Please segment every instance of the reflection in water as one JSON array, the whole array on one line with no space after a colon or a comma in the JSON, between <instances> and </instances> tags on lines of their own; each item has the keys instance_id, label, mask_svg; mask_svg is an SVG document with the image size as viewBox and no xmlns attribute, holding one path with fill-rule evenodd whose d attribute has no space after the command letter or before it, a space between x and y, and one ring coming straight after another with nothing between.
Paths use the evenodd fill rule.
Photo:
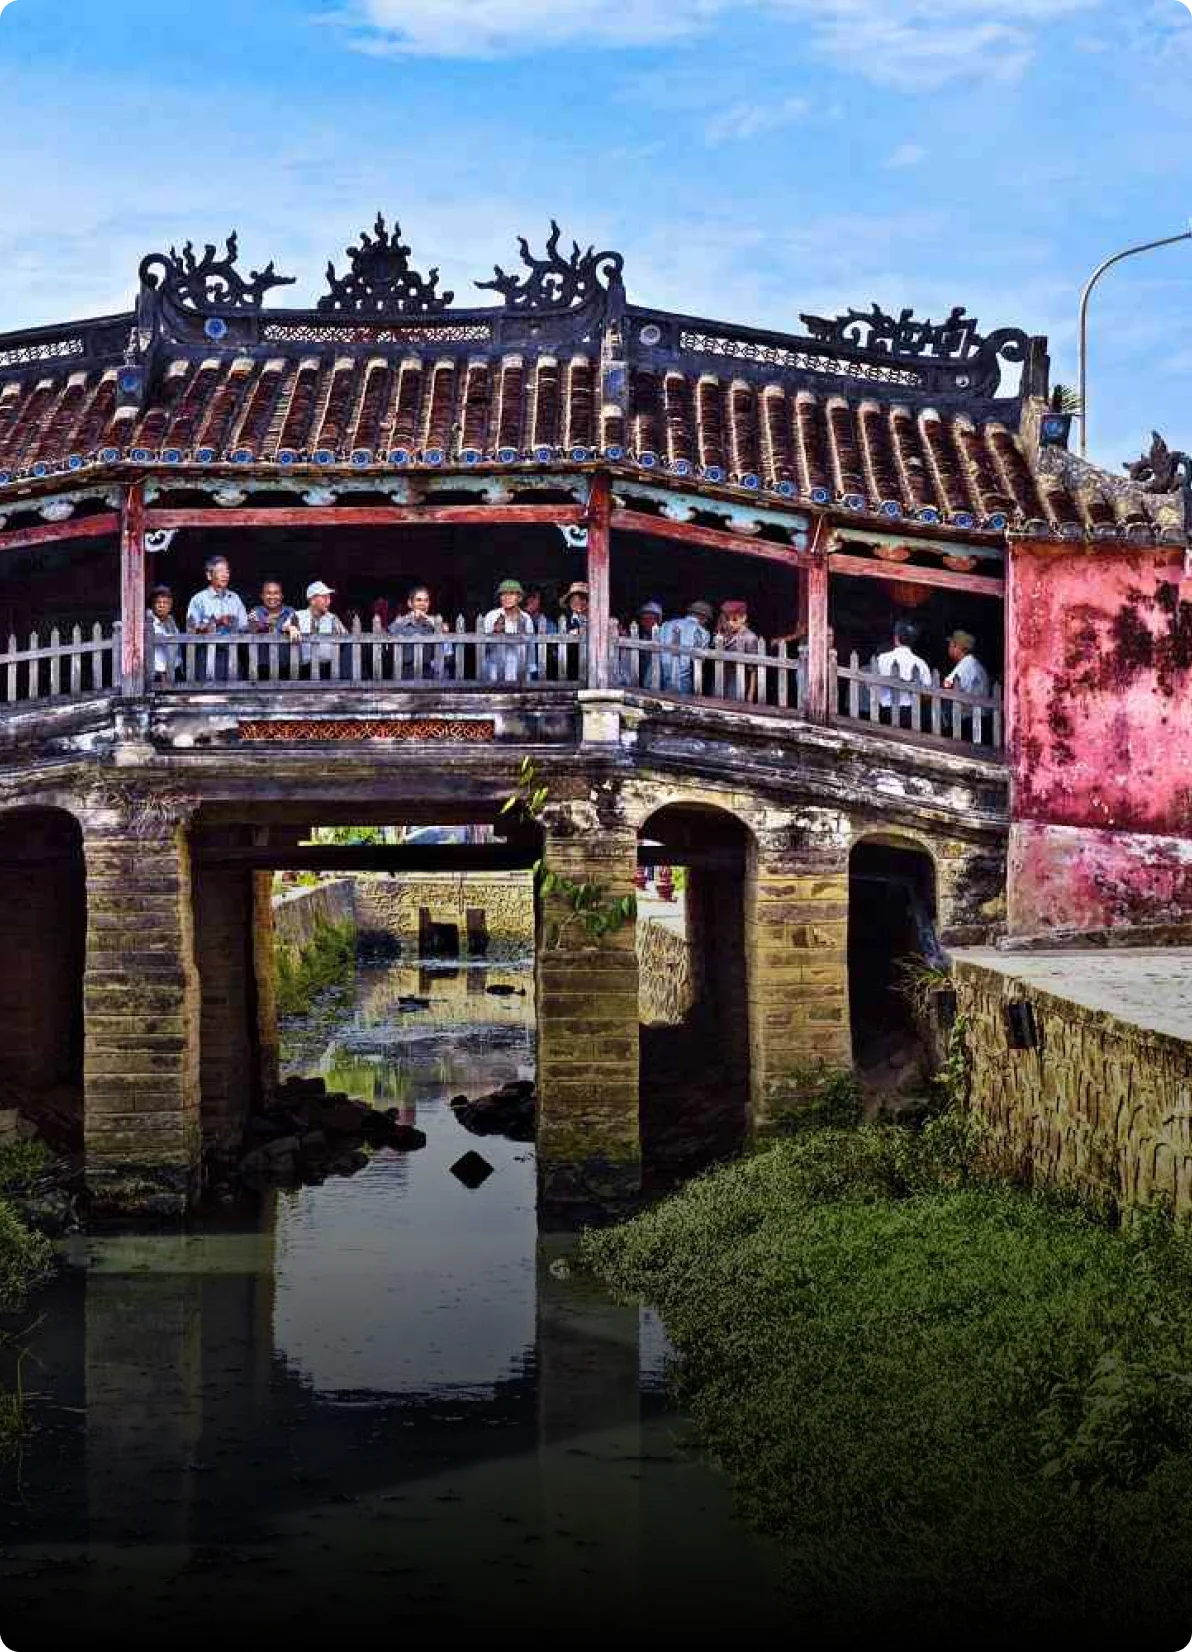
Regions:
<instances>
[{"instance_id":1,"label":"reflection in water","mask_svg":"<svg viewBox=\"0 0 1192 1652\"><path fill-rule=\"evenodd\" d=\"M486 982L514 986L512 995L477 994L464 967L453 982L434 976L432 1012L402 1011L418 970L363 971L357 997L303 1069L408 1112L429 1138L420 1153L379 1152L356 1177L264 1197L259 1212L212 1215L185 1233L109 1233L71 1242L70 1266L45 1295L29 1368L39 1429L19 1467L0 1471L0 1639L20 1652L36 1652L103 1623L124 1648L157 1645L163 1635L329 1634L427 1624L581 1633L666 1628L791 1626L770 1550L733 1522L727 1486L687 1452L662 1384L666 1345L657 1322L567 1270L568 1240L536 1234L532 1148L490 1137L478 1144L457 1124L445 1100L458 1091L476 1094L533 1069L533 1024L526 969L489 970ZM473 1192L448 1173L453 1161L478 1145L495 1172Z\"/></svg>"}]
</instances>

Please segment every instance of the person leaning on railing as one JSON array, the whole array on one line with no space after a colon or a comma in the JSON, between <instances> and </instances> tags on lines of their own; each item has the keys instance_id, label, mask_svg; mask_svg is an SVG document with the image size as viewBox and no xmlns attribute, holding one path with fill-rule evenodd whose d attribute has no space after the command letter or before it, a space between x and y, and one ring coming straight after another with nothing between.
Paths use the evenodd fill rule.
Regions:
<instances>
[{"instance_id":1,"label":"person leaning on railing","mask_svg":"<svg viewBox=\"0 0 1192 1652\"><path fill-rule=\"evenodd\" d=\"M454 646L448 643L423 647L420 670L415 645L420 641L428 645L433 638L448 634L450 628L439 614L431 612L433 604L430 589L422 584L410 589L407 595L406 612L398 616L388 627L388 635L410 639L410 644L399 649L400 658L396 663L395 675L408 679L418 676L424 679L440 679L450 673L454 657Z\"/></svg>"},{"instance_id":2,"label":"person leaning on railing","mask_svg":"<svg viewBox=\"0 0 1192 1652\"><path fill-rule=\"evenodd\" d=\"M724 653L757 655L760 638L748 625L748 606L745 601L733 599L722 602L720 609L720 620L717 633ZM744 667L735 661L726 669L725 698L753 703L757 698L757 666Z\"/></svg>"},{"instance_id":3,"label":"person leaning on railing","mask_svg":"<svg viewBox=\"0 0 1192 1652\"><path fill-rule=\"evenodd\" d=\"M342 637L348 634L343 623L330 609L334 590L321 581L314 581L306 587L307 608L297 612L294 622L287 628L286 635L293 641L301 641L301 660L303 675L322 676L325 667L329 668L338 649L330 643L312 643L301 639L313 637Z\"/></svg>"},{"instance_id":4,"label":"person leaning on railing","mask_svg":"<svg viewBox=\"0 0 1192 1652\"><path fill-rule=\"evenodd\" d=\"M958 629L949 636L947 646L952 668L944 679L943 686L976 697L987 698L991 696L991 681L987 670L975 655L976 639L972 633ZM945 713L953 733L961 733L966 739L971 733L973 722L972 710L968 707L958 707L953 703L945 706Z\"/></svg>"},{"instance_id":5,"label":"person leaning on railing","mask_svg":"<svg viewBox=\"0 0 1192 1652\"><path fill-rule=\"evenodd\" d=\"M659 685L661 679L659 654L651 650L623 648L621 655L621 679L624 687L654 687ZM634 617L638 638L644 641L657 642L664 611L660 603L650 599L639 606Z\"/></svg>"},{"instance_id":6,"label":"person leaning on railing","mask_svg":"<svg viewBox=\"0 0 1192 1652\"><path fill-rule=\"evenodd\" d=\"M666 646L661 653L661 686L665 692L692 696L696 691L696 664L688 650L709 648L711 641L709 627L713 617L713 607L701 598L689 603L684 617L668 620L657 630L658 641Z\"/></svg>"},{"instance_id":7,"label":"person leaning on railing","mask_svg":"<svg viewBox=\"0 0 1192 1652\"><path fill-rule=\"evenodd\" d=\"M194 634L214 634L224 637L249 630L249 621L243 600L230 588L230 566L226 557L214 554L205 561L206 588L196 593L189 602L186 614L186 632ZM214 650L213 680L226 681L229 669L228 646ZM202 681L207 674L207 654L212 651L202 649L197 664L197 678Z\"/></svg>"},{"instance_id":8,"label":"person leaning on railing","mask_svg":"<svg viewBox=\"0 0 1192 1652\"><path fill-rule=\"evenodd\" d=\"M534 621L521 609L525 590L517 579L505 579L496 587L498 605L482 618L481 627L486 634L525 637L534 635ZM528 674L529 660L523 658L528 652L528 645L491 643L483 645L482 679L488 682L515 682Z\"/></svg>"},{"instance_id":9,"label":"person leaning on railing","mask_svg":"<svg viewBox=\"0 0 1192 1652\"><path fill-rule=\"evenodd\" d=\"M929 689L932 683L931 672L925 660L913 651L919 635L918 627L912 621L901 619L894 624L892 648L876 656L872 668L879 676L918 683ZM890 721L908 725L915 698L910 692L898 692L886 685L877 690L879 706L890 714ZM895 696L897 692L897 706L895 710Z\"/></svg>"},{"instance_id":10,"label":"person leaning on railing","mask_svg":"<svg viewBox=\"0 0 1192 1652\"><path fill-rule=\"evenodd\" d=\"M150 630L153 636L152 661L153 680L157 685L172 682L177 678L180 650L178 644L161 643L156 640L163 637L176 637L180 632L173 615L173 595L170 586L160 584L153 587L150 596L151 605L147 615Z\"/></svg>"}]
</instances>

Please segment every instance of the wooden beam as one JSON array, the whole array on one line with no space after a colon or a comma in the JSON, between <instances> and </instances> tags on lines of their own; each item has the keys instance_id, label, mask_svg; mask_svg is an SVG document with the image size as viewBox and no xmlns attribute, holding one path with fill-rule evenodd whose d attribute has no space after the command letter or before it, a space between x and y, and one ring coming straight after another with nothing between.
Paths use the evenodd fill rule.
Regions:
<instances>
[{"instance_id":1,"label":"wooden beam","mask_svg":"<svg viewBox=\"0 0 1192 1652\"><path fill-rule=\"evenodd\" d=\"M429 525L532 525L565 526L580 525L586 520L583 504L509 505L396 506L223 507L196 507L149 510L146 521L148 531L194 528L219 529L387 527Z\"/></svg>"},{"instance_id":2,"label":"wooden beam","mask_svg":"<svg viewBox=\"0 0 1192 1652\"><path fill-rule=\"evenodd\" d=\"M80 519L0 532L0 553L71 540L112 536L119 536L121 529L121 518L118 512L112 511Z\"/></svg>"},{"instance_id":3,"label":"wooden beam","mask_svg":"<svg viewBox=\"0 0 1192 1652\"><path fill-rule=\"evenodd\" d=\"M144 694L146 683L145 639L146 635L145 504L143 482L137 481L125 488L121 518L121 609L122 631L121 691L125 697L135 698Z\"/></svg>"},{"instance_id":4,"label":"wooden beam","mask_svg":"<svg viewBox=\"0 0 1192 1652\"><path fill-rule=\"evenodd\" d=\"M600 472L593 479L588 508L587 582L589 586L588 644L588 686L593 689L608 688L610 675L610 525L612 515L610 482L607 472Z\"/></svg>"},{"instance_id":5,"label":"wooden beam","mask_svg":"<svg viewBox=\"0 0 1192 1652\"><path fill-rule=\"evenodd\" d=\"M717 549L778 562L790 568L810 565L810 554L791 545L783 546L775 542L691 523L675 522L666 517L653 516L622 509L612 511L611 523L612 529L671 539L711 549Z\"/></svg>"},{"instance_id":6,"label":"wooden beam","mask_svg":"<svg viewBox=\"0 0 1192 1652\"><path fill-rule=\"evenodd\" d=\"M812 561L808 571L808 691L807 717L811 723L826 724L829 720L829 660L830 644L829 621L829 573L828 558L818 555Z\"/></svg>"},{"instance_id":7,"label":"wooden beam","mask_svg":"<svg viewBox=\"0 0 1192 1652\"><path fill-rule=\"evenodd\" d=\"M878 579L887 582L920 584L937 588L999 598L1004 597L1005 581L991 577L887 562L839 553L834 553L827 559L830 573Z\"/></svg>"}]
</instances>

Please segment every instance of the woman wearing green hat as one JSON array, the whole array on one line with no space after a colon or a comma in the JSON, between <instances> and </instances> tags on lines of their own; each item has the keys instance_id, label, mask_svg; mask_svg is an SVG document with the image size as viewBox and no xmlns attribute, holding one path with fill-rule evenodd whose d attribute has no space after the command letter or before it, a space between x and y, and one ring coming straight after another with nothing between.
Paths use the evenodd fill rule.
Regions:
<instances>
[{"instance_id":1,"label":"woman wearing green hat","mask_svg":"<svg viewBox=\"0 0 1192 1652\"><path fill-rule=\"evenodd\" d=\"M482 629L487 634L525 637L534 635L534 623L522 608L524 589L519 581L510 578L501 581L496 590L498 606L487 613L482 620ZM494 644L483 645L482 678L489 682L517 682L528 679L530 663L530 647L524 644L516 646Z\"/></svg>"}]
</instances>

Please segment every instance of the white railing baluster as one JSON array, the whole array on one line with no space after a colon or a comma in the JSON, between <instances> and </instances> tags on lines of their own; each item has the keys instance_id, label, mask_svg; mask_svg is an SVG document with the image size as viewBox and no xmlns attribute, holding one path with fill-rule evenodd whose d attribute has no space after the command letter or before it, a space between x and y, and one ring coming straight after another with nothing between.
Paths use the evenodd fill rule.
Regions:
<instances>
[{"instance_id":1,"label":"white railing baluster","mask_svg":"<svg viewBox=\"0 0 1192 1652\"><path fill-rule=\"evenodd\" d=\"M857 719L860 715L860 698L861 686L858 674L860 669L859 657L856 651L850 653L849 664L850 675L848 681L848 714L850 718Z\"/></svg>"},{"instance_id":2,"label":"white railing baluster","mask_svg":"<svg viewBox=\"0 0 1192 1652\"><path fill-rule=\"evenodd\" d=\"M81 674L82 666L82 660L81 651L83 640L82 628L76 624L72 631L72 639L73 647L70 659L70 693L72 697L77 697L81 693L82 678Z\"/></svg>"},{"instance_id":3,"label":"white railing baluster","mask_svg":"<svg viewBox=\"0 0 1192 1652\"><path fill-rule=\"evenodd\" d=\"M62 660L59 628L53 627L50 634L49 687L50 698L56 698L60 696L61 681L61 666Z\"/></svg>"}]
</instances>

